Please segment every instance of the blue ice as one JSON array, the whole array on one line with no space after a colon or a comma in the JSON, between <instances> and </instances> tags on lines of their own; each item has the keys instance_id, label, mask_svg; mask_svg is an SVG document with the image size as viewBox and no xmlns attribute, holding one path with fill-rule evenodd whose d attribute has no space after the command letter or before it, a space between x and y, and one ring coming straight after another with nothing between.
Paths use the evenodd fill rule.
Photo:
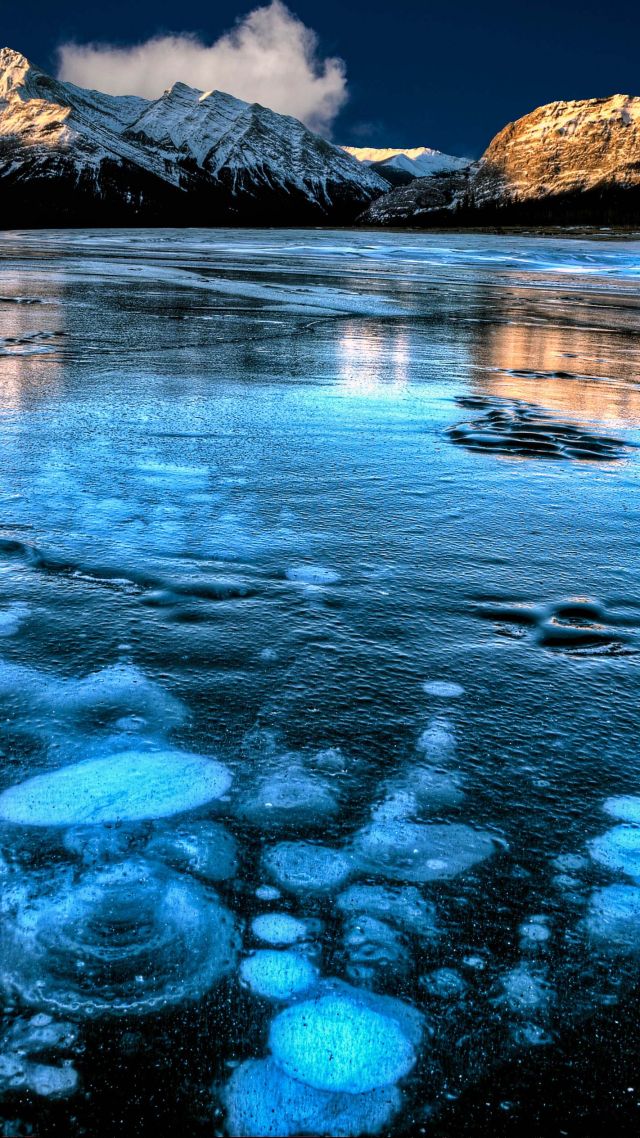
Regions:
<instances>
[{"instance_id":1,"label":"blue ice","mask_svg":"<svg viewBox=\"0 0 640 1138\"><path fill-rule=\"evenodd\" d=\"M254 994L270 999L279 1000L288 1000L308 990L316 983L319 974L314 964L303 954L290 950L260 949L244 960L240 968L241 978Z\"/></svg>"},{"instance_id":2,"label":"blue ice","mask_svg":"<svg viewBox=\"0 0 640 1138\"><path fill-rule=\"evenodd\" d=\"M305 842L282 842L267 850L263 856L263 865L267 871L282 888L295 893L308 891L314 893L328 892L339 887L345 883L353 868L352 859L341 850Z\"/></svg>"},{"instance_id":3,"label":"blue ice","mask_svg":"<svg viewBox=\"0 0 640 1138\"><path fill-rule=\"evenodd\" d=\"M589 843L589 848L592 858L610 870L618 871L634 878L640 878L640 827L629 825L620 825L607 831Z\"/></svg>"},{"instance_id":4,"label":"blue ice","mask_svg":"<svg viewBox=\"0 0 640 1138\"><path fill-rule=\"evenodd\" d=\"M397 880L418 883L453 877L470 869L493 854L496 848L493 838L487 834L460 823L415 823L400 821L373 822L356 835L353 846L354 855L361 868L373 874Z\"/></svg>"},{"instance_id":5,"label":"blue ice","mask_svg":"<svg viewBox=\"0 0 640 1138\"><path fill-rule=\"evenodd\" d=\"M295 1004L281 1012L272 1022L269 1034L269 1044L276 1063L291 1077L319 1090L362 1094L397 1082L409 1073L415 1064L422 1033L422 1016L411 1007L394 998L374 995L348 985L336 983L312 998Z\"/></svg>"},{"instance_id":6,"label":"blue ice","mask_svg":"<svg viewBox=\"0 0 640 1138\"><path fill-rule=\"evenodd\" d=\"M0 820L29 826L70 826L160 818L192 810L222 796L230 786L233 776L219 761L186 752L170 751L147 752L126 751L109 757L84 761L41 774L6 789L0 796Z\"/></svg>"},{"instance_id":7,"label":"blue ice","mask_svg":"<svg viewBox=\"0 0 640 1138\"><path fill-rule=\"evenodd\" d=\"M227 1132L239 1138L254 1138L259 1135L269 1138L294 1138L298 1135L330 1135L336 1138L357 1138L361 1135L377 1134L387 1126L401 1106L401 1093L395 1086L385 1086L364 1094L333 1093L313 1088L289 1077L272 1058L259 1060L251 1058L234 1071L223 1095L227 1111Z\"/></svg>"},{"instance_id":8,"label":"blue ice","mask_svg":"<svg viewBox=\"0 0 640 1138\"><path fill-rule=\"evenodd\" d=\"M257 938L267 943L274 945L292 944L305 938L307 934L307 926L305 922L287 913L270 912L258 915L252 920L251 927L252 931Z\"/></svg>"}]
</instances>

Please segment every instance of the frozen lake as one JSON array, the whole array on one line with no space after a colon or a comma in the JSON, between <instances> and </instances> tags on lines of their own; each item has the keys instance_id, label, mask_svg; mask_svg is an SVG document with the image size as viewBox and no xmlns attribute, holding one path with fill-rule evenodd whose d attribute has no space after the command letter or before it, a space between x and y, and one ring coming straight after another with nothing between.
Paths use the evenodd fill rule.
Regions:
<instances>
[{"instance_id":1,"label":"frozen lake","mask_svg":"<svg viewBox=\"0 0 640 1138\"><path fill-rule=\"evenodd\" d=\"M640 953L639 583L640 465L640 242L525 237L314 231L129 231L1 233L0 238L0 880L0 1135L105 1138L121 1135L484 1135L636 1133L640 1114L638 964Z\"/></svg>"}]
</instances>

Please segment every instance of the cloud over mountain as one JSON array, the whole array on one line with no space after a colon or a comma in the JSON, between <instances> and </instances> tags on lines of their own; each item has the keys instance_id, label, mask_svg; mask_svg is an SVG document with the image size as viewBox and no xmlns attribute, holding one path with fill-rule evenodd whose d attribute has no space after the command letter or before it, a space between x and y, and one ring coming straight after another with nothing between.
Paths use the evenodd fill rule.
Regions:
<instances>
[{"instance_id":1,"label":"cloud over mountain","mask_svg":"<svg viewBox=\"0 0 640 1138\"><path fill-rule=\"evenodd\" d=\"M317 35L279 0L274 0L268 5L253 10L211 45L190 34L162 35L128 48L99 43L84 44L66 43L59 48L59 78L78 85L116 94L134 94L154 98L178 80L203 90L220 89L248 102L258 102L276 111L297 117L313 130L326 134L347 98L346 67L340 57L320 57Z\"/></svg>"}]
</instances>

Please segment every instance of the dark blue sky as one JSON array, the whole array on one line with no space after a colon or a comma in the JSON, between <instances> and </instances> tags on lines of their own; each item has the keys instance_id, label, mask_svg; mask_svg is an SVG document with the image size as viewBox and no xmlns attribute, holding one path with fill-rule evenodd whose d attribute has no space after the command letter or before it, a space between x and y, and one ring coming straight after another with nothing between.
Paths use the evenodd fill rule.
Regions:
<instances>
[{"instance_id":1,"label":"dark blue sky","mask_svg":"<svg viewBox=\"0 0 640 1138\"><path fill-rule=\"evenodd\" d=\"M638 47L640 40L640 4L635 0L616 0L615 5L587 0L543 0L528 6L513 0L489 0L481 6L469 0L437 4L418 0L350 0L347 6L340 0L289 0L291 9L320 34L322 53L340 55L347 63L350 98L333 129L336 142L402 146L431 145L452 153L477 155L501 126L546 101L621 93L640 94ZM255 5L231 0L194 0L183 6L167 0L105 0L104 5L85 0L15 0L1 4L3 42L54 71L56 47L63 40L94 40L128 44L161 32L197 32L206 40L213 40Z\"/></svg>"}]
</instances>

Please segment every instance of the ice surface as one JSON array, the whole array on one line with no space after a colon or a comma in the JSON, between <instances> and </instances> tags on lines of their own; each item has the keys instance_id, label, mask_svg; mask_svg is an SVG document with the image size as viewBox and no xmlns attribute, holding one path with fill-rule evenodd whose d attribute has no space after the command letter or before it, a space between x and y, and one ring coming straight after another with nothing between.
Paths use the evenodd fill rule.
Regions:
<instances>
[{"instance_id":1,"label":"ice surface","mask_svg":"<svg viewBox=\"0 0 640 1138\"><path fill-rule=\"evenodd\" d=\"M25 620L29 617L31 610L29 606L22 602L13 602L5 608L0 609L0 637L11 636L17 632Z\"/></svg>"},{"instance_id":2,"label":"ice surface","mask_svg":"<svg viewBox=\"0 0 640 1138\"><path fill-rule=\"evenodd\" d=\"M239 947L232 917L211 891L191 879L139 858L87 870L81 875L66 865L40 873L22 874L5 892L5 917L0 929L0 980L5 991L19 996L26 1005L79 1018L155 1012L201 996L233 968Z\"/></svg>"},{"instance_id":3,"label":"ice surface","mask_svg":"<svg viewBox=\"0 0 640 1138\"><path fill-rule=\"evenodd\" d=\"M332 891L340 887L346 881L353 869L353 862L348 854L340 850L305 842L283 842L267 850L262 858L264 867L283 889L296 893L319 893Z\"/></svg>"},{"instance_id":4,"label":"ice surface","mask_svg":"<svg viewBox=\"0 0 640 1138\"><path fill-rule=\"evenodd\" d=\"M305 938L307 934L307 923L287 913L270 912L256 916L251 923L251 930L257 938L267 943L274 945L292 944Z\"/></svg>"},{"instance_id":5,"label":"ice surface","mask_svg":"<svg viewBox=\"0 0 640 1138\"><path fill-rule=\"evenodd\" d=\"M240 968L240 976L254 994L276 1000L287 1000L306 991L314 985L318 977L318 970L310 960L300 953L288 950L260 949L244 960Z\"/></svg>"},{"instance_id":6,"label":"ice surface","mask_svg":"<svg viewBox=\"0 0 640 1138\"><path fill-rule=\"evenodd\" d=\"M231 774L221 763L198 755L175 751L126 751L109 757L85 761L42 774L8 788L0 796L0 820L29 826L70 826L89 823L121 822L164 817L192 810L222 796L231 785Z\"/></svg>"},{"instance_id":7,"label":"ice surface","mask_svg":"<svg viewBox=\"0 0 640 1138\"><path fill-rule=\"evenodd\" d=\"M395 1083L409 1073L416 1061L416 1051L421 1035L421 1018L411 1007L389 997L374 996L346 985L340 986L284 1010L272 1022L269 1034L269 1045L277 1064L291 1077L316 1089L357 1095Z\"/></svg>"},{"instance_id":8,"label":"ice surface","mask_svg":"<svg viewBox=\"0 0 640 1138\"><path fill-rule=\"evenodd\" d=\"M457 876L491 856L497 850L493 838L487 834L460 823L414 823L401 821L373 822L356 835L353 845L354 855L360 867L370 873L396 880L419 883Z\"/></svg>"},{"instance_id":9,"label":"ice surface","mask_svg":"<svg viewBox=\"0 0 640 1138\"><path fill-rule=\"evenodd\" d=\"M640 827L628 825L620 825L606 832L589 843L589 849L592 857L608 869L621 872L631 877L640 879Z\"/></svg>"},{"instance_id":10,"label":"ice surface","mask_svg":"<svg viewBox=\"0 0 640 1138\"><path fill-rule=\"evenodd\" d=\"M238 1138L254 1138L259 1135L275 1138L294 1138L299 1134L334 1136L338 1138L356 1138L360 1135L377 1134L384 1129L401 1106L401 1094L395 1086L385 1086L363 1094L333 1093L317 1089L291 1078L271 1059L250 1059L241 1065L233 1074L224 1092L224 1101L227 1108L227 1131Z\"/></svg>"}]
</instances>

